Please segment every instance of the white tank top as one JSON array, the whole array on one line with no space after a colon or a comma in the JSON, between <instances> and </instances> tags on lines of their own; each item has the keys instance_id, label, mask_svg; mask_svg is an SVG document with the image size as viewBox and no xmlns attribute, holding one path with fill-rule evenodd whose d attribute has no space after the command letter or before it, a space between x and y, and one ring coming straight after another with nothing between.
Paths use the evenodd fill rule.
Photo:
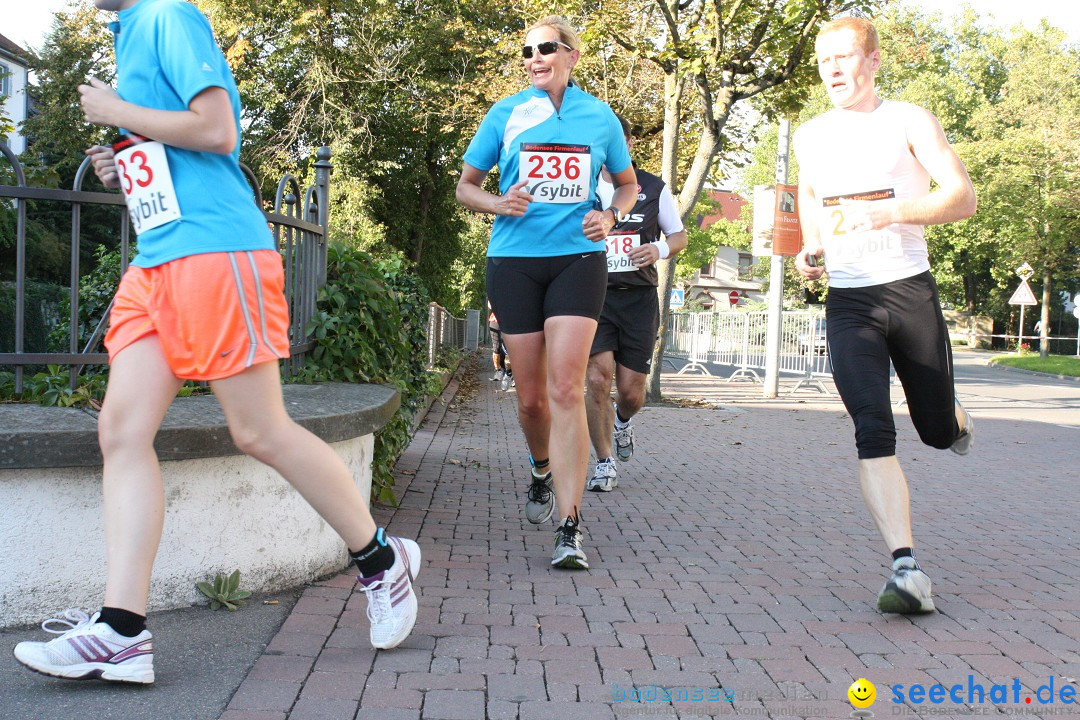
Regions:
<instances>
[{"instance_id":1,"label":"white tank top","mask_svg":"<svg viewBox=\"0 0 1080 720\"><path fill-rule=\"evenodd\" d=\"M817 221L830 287L863 287L881 284L913 276L930 269L922 225L896 224L877 230L847 233L839 229L843 216L840 198L873 200L918 198L929 194L930 176L913 154L908 144L905 119L914 106L904 102L884 101L871 113L834 109L804 124L795 135L795 145L802 179L811 184L819 202Z\"/></svg>"}]
</instances>

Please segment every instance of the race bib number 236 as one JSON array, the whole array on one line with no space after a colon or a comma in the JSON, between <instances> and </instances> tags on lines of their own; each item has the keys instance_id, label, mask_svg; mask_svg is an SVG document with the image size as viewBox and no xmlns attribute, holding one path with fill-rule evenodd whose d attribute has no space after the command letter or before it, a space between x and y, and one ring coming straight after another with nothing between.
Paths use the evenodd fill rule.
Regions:
<instances>
[{"instance_id":1,"label":"race bib number 236","mask_svg":"<svg viewBox=\"0 0 1080 720\"><path fill-rule=\"evenodd\" d=\"M133 134L129 134L113 143L114 157L124 198L137 235L180 218L181 214L168 163L164 144Z\"/></svg>"},{"instance_id":2,"label":"race bib number 236","mask_svg":"<svg viewBox=\"0 0 1080 720\"><path fill-rule=\"evenodd\" d=\"M592 200L589 194L591 177L591 155L590 146L554 143L521 143L519 158L519 181L527 181L526 189L533 197L535 202L568 204Z\"/></svg>"}]
</instances>

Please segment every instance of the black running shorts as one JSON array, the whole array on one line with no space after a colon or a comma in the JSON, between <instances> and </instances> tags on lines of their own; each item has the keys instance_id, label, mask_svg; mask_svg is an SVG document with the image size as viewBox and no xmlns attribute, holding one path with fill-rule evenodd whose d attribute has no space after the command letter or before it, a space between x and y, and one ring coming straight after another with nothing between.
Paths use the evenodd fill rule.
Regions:
<instances>
[{"instance_id":1,"label":"black running shorts","mask_svg":"<svg viewBox=\"0 0 1080 720\"><path fill-rule=\"evenodd\" d=\"M613 351L615 362L633 371L647 375L659 327L659 306L656 287L647 286L621 289L609 287L590 354Z\"/></svg>"},{"instance_id":2,"label":"black running shorts","mask_svg":"<svg viewBox=\"0 0 1080 720\"><path fill-rule=\"evenodd\" d=\"M947 328L941 312L936 283L928 271L915 276L880 285L858 288L829 288L826 306L828 342L834 381L854 424L859 459L895 456L895 427L890 396L890 359L903 386L911 419L923 443L941 449L950 447L959 433L954 411L955 395L952 355Z\"/></svg>"},{"instance_id":3,"label":"black running shorts","mask_svg":"<svg viewBox=\"0 0 1080 720\"><path fill-rule=\"evenodd\" d=\"M546 318L560 316L579 316L597 319L603 306L607 280L607 266L604 251L552 257L488 257L486 275L487 293L503 333L511 335L543 331Z\"/></svg>"}]
</instances>

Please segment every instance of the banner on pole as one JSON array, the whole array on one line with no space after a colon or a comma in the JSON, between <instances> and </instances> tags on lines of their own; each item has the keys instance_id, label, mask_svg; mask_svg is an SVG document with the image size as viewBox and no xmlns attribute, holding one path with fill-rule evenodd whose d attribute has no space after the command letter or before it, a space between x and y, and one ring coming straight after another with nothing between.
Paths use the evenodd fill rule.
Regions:
<instances>
[{"instance_id":1,"label":"banner on pole","mask_svg":"<svg viewBox=\"0 0 1080 720\"><path fill-rule=\"evenodd\" d=\"M769 256L773 254L773 220L775 201L775 190L773 186L759 185L754 187L753 208L752 249L753 256Z\"/></svg>"},{"instance_id":2,"label":"banner on pole","mask_svg":"<svg viewBox=\"0 0 1080 720\"><path fill-rule=\"evenodd\" d=\"M802 241L800 224L798 214L797 185L777 184L775 190L775 207L773 215L773 254L785 256L795 256L801 249Z\"/></svg>"},{"instance_id":3,"label":"banner on pole","mask_svg":"<svg viewBox=\"0 0 1080 720\"><path fill-rule=\"evenodd\" d=\"M754 188L754 205L752 239L752 251L755 256L769 256L773 255L790 256L796 255L801 249L802 241L798 213L797 186L793 185L778 184L774 186L759 185Z\"/></svg>"}]
</instances>

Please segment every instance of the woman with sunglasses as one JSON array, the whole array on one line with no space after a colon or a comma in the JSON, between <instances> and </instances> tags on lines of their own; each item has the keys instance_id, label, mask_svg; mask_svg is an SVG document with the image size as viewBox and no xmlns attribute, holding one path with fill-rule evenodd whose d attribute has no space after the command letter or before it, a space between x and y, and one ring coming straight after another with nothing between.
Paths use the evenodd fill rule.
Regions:
<instances>
[{"instance_id":1,"label":"woman with sunglasses","mask_svg":"<svg viewBox=\"0 0 1080 720\"><path fill-rule=\"evenodd\" d=\"M608 105L581 90L569 77L580 56L578 36L562 17L548 16L528 30L522 50L523 65L532 86L497 103L487 113L464 156L464 166L457 188L457 200L474 211L495 214L486 267L487 293L500 322L504 340L514 364L519 416L529 450L532 473L525 506L526 519L537 525L548 520L559 505L552 566L587 570L589 562L582 548L579 513L587 471L589 448L583 390L589 352L606 291L605 241L609 231L637 202L636 178L619 122ZM611 172L616 189L612 208L601 211L593 208L596 183L602 165ZM487 173L496 165L499 170L499 196L482 189Z\"/></svg>"}]
</instances>

